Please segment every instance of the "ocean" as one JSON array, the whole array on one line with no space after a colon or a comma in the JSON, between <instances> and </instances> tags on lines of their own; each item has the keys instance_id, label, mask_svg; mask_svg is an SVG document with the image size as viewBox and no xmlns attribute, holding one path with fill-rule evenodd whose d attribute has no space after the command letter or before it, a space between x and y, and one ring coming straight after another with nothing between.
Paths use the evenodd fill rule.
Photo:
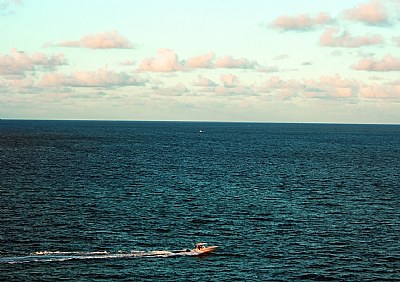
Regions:
<instances>
[{"instance_id":1,"label":"ocean","mask_svg":"<svg viewBox=\"0 0 400 282\"><path fill-rule=\"evenodd\" d=\"M0 281L11 281L291 281L400 281L400 125L281 124L269 123L145 122L89 121L42 121L0 120ZM198 256L190 252L167 252L173 250L192 249L196 241L220 246L213 254Z\"/></svg>"}]
</instances>

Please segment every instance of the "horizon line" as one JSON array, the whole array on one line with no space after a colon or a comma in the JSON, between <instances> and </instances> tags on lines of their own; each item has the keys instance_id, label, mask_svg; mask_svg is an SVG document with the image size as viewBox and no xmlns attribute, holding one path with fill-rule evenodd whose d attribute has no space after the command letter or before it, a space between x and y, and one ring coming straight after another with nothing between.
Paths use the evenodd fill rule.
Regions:
<instances>
[{"instance_id":1,"label":"horizon line","mask_svg":"<svg viewBox=\"0 0 400 282\"><path fill-rule=\"evenodd\" d=\"M237 123L260 124L303 124L340 125L400 125L400 123L379 123L349 122L324 122L314 121L310 122L304 121L243 121L237 120L239 121L231 120L233 121L217 120L146 120L124 119L52 119L30 118L1 118L0 122L3 121L79 121L86 122L84 121L114 122L158 122L191 123Z\"/></svg>"}]
</instances>

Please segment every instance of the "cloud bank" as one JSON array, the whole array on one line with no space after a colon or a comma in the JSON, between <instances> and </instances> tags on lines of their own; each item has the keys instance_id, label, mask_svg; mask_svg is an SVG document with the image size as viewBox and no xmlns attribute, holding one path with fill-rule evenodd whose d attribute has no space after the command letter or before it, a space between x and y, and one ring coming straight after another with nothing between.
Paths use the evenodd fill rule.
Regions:
<instances>
[{"instance_id":1,"label":"cloud bank","mask_svg":"<svg viewBox=\"0 0 400 282\"><path fill-rule=\"evenodd\" d=\"M105 87L103 88L111 87L134 86L141 86L145 84L144 80L128 74L124 72L117 72L110 70L104 69L100 69L96 71L76 71L69 75L61 73L56 73L48 74L44 75L38 85L42 87L58 87L62 86L69 87Z\"/></svg>"},{"instance_id":2,"label":"cloud bank","mask_svg":"<svg viewBox=\"0 0 400 282\"><path fill-rule=\"evenodd\" d=\"M47 71L54 70L56 67L67 64L64 54L60 54L49 56L43 53L39 53L29 54L18 50L14 48L11 51L11 55L6 55L0 56L0 75L7 77L18 77L23 78L26 76L26 72L35 71L39 69Z\"/></svg>"},{"instance_id":3,"label":"cloud bank","mask_svg":"<svg viewBox=\"0 0 400 282\"><path fill-rule=\"evenodd\" d=\"M245 58L239 58L237 59L232 56L226 56L218 59L213 52L211 52L201 55L189 58L190 59L180 61L177 54L172 49L160 48L156 57L147 58L141 61L138 67L137 71L158 72L164 72L187 71L193 69L213 69L217 68L238 69L253 69L259 64L255 61L251 61Z\"/></svg>"}]
</instances>

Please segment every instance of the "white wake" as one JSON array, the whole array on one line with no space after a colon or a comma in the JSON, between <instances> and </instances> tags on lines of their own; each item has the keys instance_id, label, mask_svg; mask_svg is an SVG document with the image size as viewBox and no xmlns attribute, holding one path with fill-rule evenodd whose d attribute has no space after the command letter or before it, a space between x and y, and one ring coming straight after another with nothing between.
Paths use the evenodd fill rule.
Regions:
<instances>
[{"instance_id":1,"label":"white wake","mask_svg":"<svg viewBox=\"0 0 400 282\"><path fill-rule=\"evenodd\" d=\"M53 251L41 251L32 253L26 256L4 257L0 257L0 264L15 264L22 263L45 262L56 262L72 260L108 259L129 258L158 257L163 257L190 256L195 256L200 254L196 252L189 250L175 250L173 251L161 250L159 251L136 251L124 252L120 251L115 253L105 251L85 252L81 252L77 251L75 252Z\"/></svg>"}]
</instances>

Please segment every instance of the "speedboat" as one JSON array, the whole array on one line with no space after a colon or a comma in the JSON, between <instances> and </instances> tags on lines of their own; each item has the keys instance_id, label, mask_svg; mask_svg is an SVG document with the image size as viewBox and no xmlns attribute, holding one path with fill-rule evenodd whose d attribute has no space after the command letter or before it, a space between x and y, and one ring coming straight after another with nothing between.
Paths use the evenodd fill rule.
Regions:
<instances>
[{"instance_id":1,"label":"speedboat","mask_svg":"<svg viewBox=\"0 0 400 282\"><path fill-rule=\"evenodd\" d=\"M207 246L207 243L197 243L196 242L195 247L192 251L197 253L199 254L203 254L210 253L214 251L219 247L217 246Z\"/></svg>"}]
</instances>

